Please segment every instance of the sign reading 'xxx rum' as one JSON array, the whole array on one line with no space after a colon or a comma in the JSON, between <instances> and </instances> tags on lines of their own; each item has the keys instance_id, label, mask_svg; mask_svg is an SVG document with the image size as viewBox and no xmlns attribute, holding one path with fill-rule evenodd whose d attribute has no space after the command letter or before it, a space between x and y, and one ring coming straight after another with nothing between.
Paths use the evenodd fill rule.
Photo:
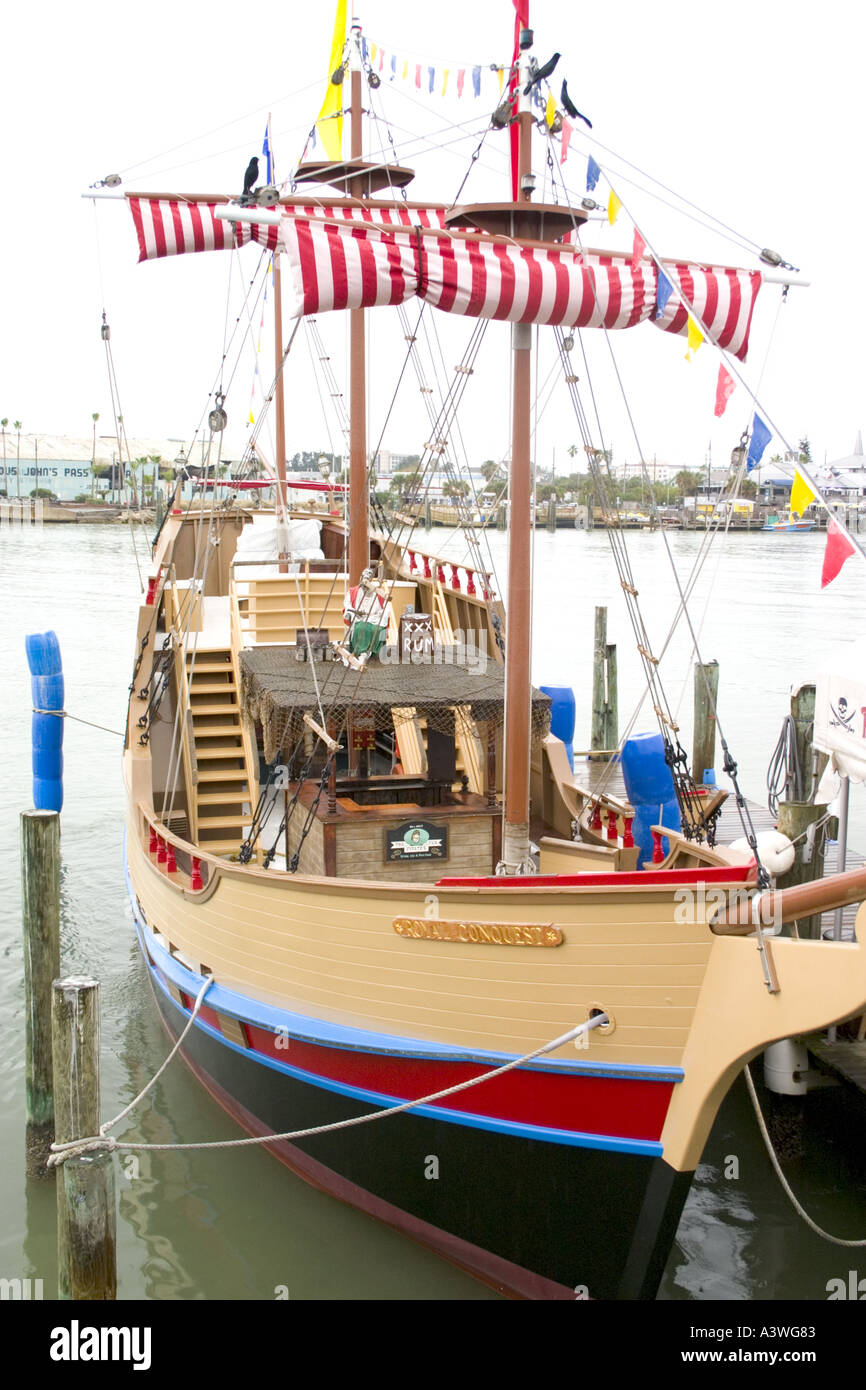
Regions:
<instances>
[{"instance_id":1,"label":"sign reading 'xxx rum'","mask_svg":"<svg viewBox=\"0 0 866 1390\"><path fill-rule=\"evenodd\" d=\"M561 945L563 939L561 930L548 924L490 923L443 920L438 918L419 918L397 917L393 922L394 929L400 936L436 941L515 946L544 947L555 947Z\"/></svg>"}]
</instances>

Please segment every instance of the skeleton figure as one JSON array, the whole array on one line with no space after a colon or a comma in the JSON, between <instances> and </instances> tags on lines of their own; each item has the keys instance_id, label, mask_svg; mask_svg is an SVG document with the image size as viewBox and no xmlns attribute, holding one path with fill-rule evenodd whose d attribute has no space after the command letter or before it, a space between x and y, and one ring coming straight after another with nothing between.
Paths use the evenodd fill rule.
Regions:
<instances>
[{"instance_id":1,"label":"skeleton figure","mask_svg":"<svg viewBox=\"0 0 866 1390\"><path fill-rule=\"evenodd\" d=\"M347 627L349 651L362 661L367 661L372 656L377 656L386 640L391 613L391 605L387 585L379 581L373 568L367 568L362 573L358 584L349 589L344 605L344 621Z\"/></svg>"}]
</instances>

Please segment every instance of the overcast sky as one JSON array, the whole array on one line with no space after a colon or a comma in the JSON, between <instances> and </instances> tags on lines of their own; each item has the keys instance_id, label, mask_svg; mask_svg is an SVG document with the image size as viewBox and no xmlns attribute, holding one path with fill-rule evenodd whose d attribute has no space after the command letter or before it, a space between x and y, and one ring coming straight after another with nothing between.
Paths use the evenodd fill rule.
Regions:
<instances>
[{"instance_id":1,"label":"overcast sky","mask_svg":"<svg viewBox=\"0 0 866 1390\"><path fill-rule=\"evenodd\" d=\"M190 439L218 376L226 325L245 315L243 293L259 262L255 249L139 265L131 218L123 205L81 201L81 192L111 172L121 173L125 189L238 192L248 157L259 151L267 113L272 112L278 179L290 174L324 95L334 6L289 4L240 12L236 4L154 0L143 9L88 0L73 6L49 0L38 6L10 6L4 16L1 412L30 432L88 434L93 410L110 433L111 410L99 323L106 308L127 433ZM564 172L573 194L583 194L587 152L593 153L626 204L614 229L599 224L584 240L606 248L631 249L631 210L661 254L753 265L750 244L775 247L813 283L780 305L780 290L766 286L759 296L746 375L789 443L808 434L816 461L847 455L864 423L863 116L863 7L842 0L782 6L736 0L717 6L673 0L605 5L532 0L538 60L561 51L554 89L566 75L574 101L593 119L593 133L576 130ZM510 60L514 11L508 1L428 6L370 0L359 13L369 40L425 68L424 92L409 82L383 83L375 109L390 121L398 156L418 171L410 196L450 202L496 100L495 80L487 74L481 100L440 95L442 69L474 66ZM617 360L642 453L684 466L723 461L752 415L746 394L738 389L721 423L712 417L718 355L707 345L687 364L684 342L645 325L615 338ZM381 435L404 346L387 310L371 315L370 443L416 453L429 435L414 377L408 383ZM468 390L462 440L473 464L507 449L507 326L492 324L487 335L496 374L479 372ZM289 366L289 449L342 448L335 418L323 419L303 334ZM603 335L593 334L593 377L617 463L637 460L639 447L618 396ZM233 455L240 450L253 387L254 345L249 336L239 357L232 346L224 371ZM578 430L565 398L552 401L539 420L535 458L563 469ZM507 197L507 136L490 136L465 192L477 200ZM648 183L624 159L725 222L737 235L732 243L634 187ZM445 364L458 361L472 324L443 325L438 315ZM318 321L341 386L345 364L339 323ZM430 157L424 145L460 136L446 153ZM426 94L427 64L437 67L437 94ZM273 362L267 346L261 372L269 379ZM767 457L784 447L776 436Z\"/></svg>"}]
</instances>

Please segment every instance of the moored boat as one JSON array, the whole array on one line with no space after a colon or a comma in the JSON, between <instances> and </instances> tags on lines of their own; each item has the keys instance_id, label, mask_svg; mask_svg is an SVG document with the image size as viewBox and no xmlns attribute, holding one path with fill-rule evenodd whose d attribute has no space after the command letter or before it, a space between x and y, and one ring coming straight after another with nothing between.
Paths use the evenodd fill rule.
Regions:
<instances>
[{"instance_id":1,"label":"moored boat","mask_svg":"<svg viewBox=\"0 0 866 1390\"><path fill-rule=\"evenodd\" d=\"M713 845L713 809L680 764L678 732L657 684L657 658L638 630L680 825L650 815L639 836L642 807L578 785L550 723L550 699L530 685L531 322L554 331L625 327L655 313L660 268L581 249L584 209L532 201L531 139L537 69L524 5L519 5L512 82L516 196L504 203L432 205L376 196L408 185L411 171L363 159L360 118L366 60L359 28L352 29L335 75L352 86L352 155L298 168L294 180L316 191L228 200L135 195L130 199L143 256L164 254L169 242L256 240L289 267L296 315L346 311L352 340L351 465L346 514L288 503L280 390L289 349L277 325L275 509L252 511L216 496L170 511L155 542L148 594L139 611L125 755L129 892L139 939L166 1028L176 1036L199 1007L183 1052L201 1081L238 1121L306 1179L406 1232L505 1292L534 1297L648 1298L655 1293L695 1167L719 1103L737 1072L770 1041L840 1020L866 1007L866 950L857 942L803 942L766 932L802 909L798 898L772 894L759 856ZM469 563L451 564L369 519L364 313L410 293L461 315L510 321L513 347L508 596L500 603L469 517ZM688 333L689 304L721 347L744 353L760 273L664 263L681 296L657 326ZM866 885L857 873L827 881L821 902L857 901ZM450 396L431 426L425 459L443 457L452 416ZM214 439L226 425L221 396L209 424ZM250 482L263 466L260 446L245 461ZM562 339L565 385L576 384Z\"/></svg>"}]
</instances>

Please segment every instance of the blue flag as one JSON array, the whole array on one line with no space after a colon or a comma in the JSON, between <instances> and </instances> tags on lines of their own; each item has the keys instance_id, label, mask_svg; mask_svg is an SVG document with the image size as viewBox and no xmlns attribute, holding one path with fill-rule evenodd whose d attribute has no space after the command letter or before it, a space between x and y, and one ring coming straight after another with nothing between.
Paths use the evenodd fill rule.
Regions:
<instances>
[{"instance_id":1,"label":"blue flag","mask_svg":"<svg viewBox=\"0 0 866 1390\"><path fill-rule=\"evenodd\" d=\"M596 188L601 172L600 168L594 158L590 155L587 162L586 191L591 192Z\"/></svg>"},{"instance_id":2,"label":"blue flag","mask_svg":"<svg viewBox=\"0 0 866 1390\"><path fill-rule=\"evenodd\" d=\"M274 184L273 172L272 157L269 140L269 126L266 127L262 149L262 153L266 161L266 182L269 187Z\"/></svg>"},{"instance_id":3,"label":"blue flag","mask_svg":"<svg viewBox=\"0 0 866 1390\"><path fill-rule=\"evenodd\" d=\"M390 61L391 72L391 76L390 80L394 80L396 73L396 55L392 55Z\"/></svg>"},{"instance_id":4,"label":"blue flag","mask_svg":"<svg viewBox=\"0 0 866 1390\"><path fill-rule=\"evenodd\" d=\"M772 431L755 412L753 419L752 435L750 441L747 459L747 472L759 464L766 447L772 436Z\"/></svg>"},{"instance_id":5,"label":"blue flag","mask_svg":"<svg viewBox=\"0 0 866 1390\"><path fill-rule=\"evenodd\" d=\"M433 93L434 89L435 75L435 68L432 66L428 66L429 88L429 92Z\"/></svg>"},{"instance_id":6,"label":"blue flag","mask_svg":"<svg viewBox=\"0 0 866 1390\"><path fill-rule=\"evenodd\" d=\"M668 302L673 292L673 285L660 268L658 274L657 288L656 309L654 317L657 319L662 317Z\"/></svg>"},{"instance_id":7,"label":"blue flag","mask_svg":"<svg viewBox=\"0 0 866 1390\"><path fill-rule=\"evenodd\" d=\"M474 94L477 98L480 94L481 80L481 66L475 66L472 70L472 80Z\"/></svg>"}]
</instances>

